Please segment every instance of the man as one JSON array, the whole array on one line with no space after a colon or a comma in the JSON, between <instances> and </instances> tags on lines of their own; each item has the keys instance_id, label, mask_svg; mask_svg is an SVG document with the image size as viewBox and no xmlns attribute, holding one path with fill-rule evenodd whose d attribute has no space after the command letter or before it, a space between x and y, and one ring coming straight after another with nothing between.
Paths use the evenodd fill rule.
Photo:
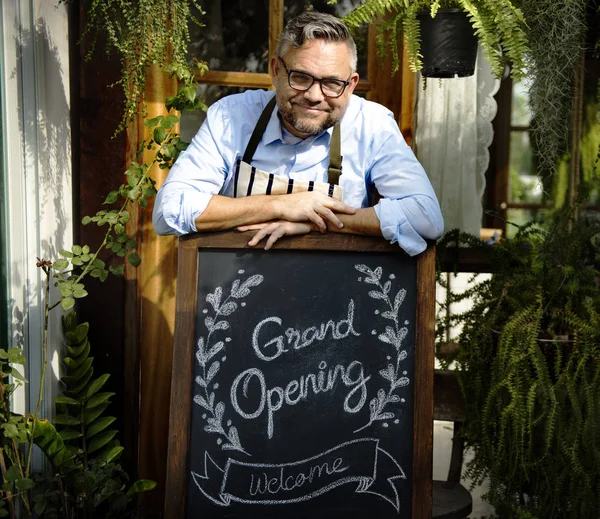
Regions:
<instances>
[{"instance_id":1,"label":"man","mask_svg":"<svg viewBox=\"0 0 600 519\"><path fill-rule=\"evenodd\" d=\"M290 21L281 34L277 47L277 56L270 61L271 76L275 91L251 91L226 97L211 106L204 123L188 148L178 159L157 196L153 217L156 233L163 234L229 229L258 230L248 245L254 246L266 240L265 249L269 249L282 236L331 231L380 236L397 243L412 256L426 249L425 239L437 239L443 231L443 222L438 202L427 176L400 134L392 113L383 107L353 95L358 79L356 46L345 25L334 16L308 11ZM373 185L383 198L373 207L367 207Z\"/></svg>"}]
</instances>

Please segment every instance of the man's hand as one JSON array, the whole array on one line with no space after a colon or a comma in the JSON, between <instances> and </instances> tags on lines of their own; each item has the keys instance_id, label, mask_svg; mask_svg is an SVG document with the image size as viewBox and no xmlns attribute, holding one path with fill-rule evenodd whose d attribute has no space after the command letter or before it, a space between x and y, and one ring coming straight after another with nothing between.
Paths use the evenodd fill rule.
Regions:
<instances>
[{"instance_id":1,"label":"man's hand","mask_svg":"<svg viewBox=\"0 0 600 519\"><path fill-rule=\"evenodd\" d=\"M262 240L268 236L264 249L269 250L278 239L284 236L302 235L307 234L312 231L317 230L314 224L306 222L294 222L283 220L255 224L237 227L239 231L258 230L257 234L248 242L248 246L255 246Z\"/></svg>"},{"instance_id":2,"label":"man's hand","mask_svg":"<svg viewBox=\"0 0 600 519\"><path fill-rule=\"evenodd\" d=\"M337 228L341 229L344 225L335 213L353 215L356 213L356 209L340 201L334 199L322 193L311 191L277 196L276 198L278 217L289 222L312 222L320 232L326 232L328 223Z\"/></svg>"}]
</instances>

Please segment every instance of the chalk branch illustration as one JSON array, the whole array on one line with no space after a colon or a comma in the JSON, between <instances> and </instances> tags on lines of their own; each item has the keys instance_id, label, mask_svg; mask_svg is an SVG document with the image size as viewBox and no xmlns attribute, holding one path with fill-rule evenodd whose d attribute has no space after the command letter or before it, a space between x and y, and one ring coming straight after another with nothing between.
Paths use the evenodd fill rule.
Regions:
<instances>
[{"instance_id":1,"label":"chalk branch illustration","mask_svg":"<svg viewBox=\"0 0 600 519\"><path fill-rule=\"evenodd\" d=\"M342 485L357 483L356 493L369 493L379 496L390 504L399 512L400 502L397 484L406 477L398 462L386 451L379 447L379 440L371 438L363 438L342 443L333 448L309 458L290 463L276 464L247 463L229 459L226 463L223 469L205 452L204 475L192 471L192 479L199 490L216 505L228 506L233 502L248 504L274 505L296 503L312 499ZM377 474L388 474L382 477Z\"/></svg>"},{"instance_id":2,"label":"chalk branch illustration","mask_svg":"<svg viewBox=\"0 0 600 519\"><path fill-rule=\"evenodd\" d=\"M218 386L213 382L220 369L221 365L219 361L214 359L217 354L224 353L227 339L214 342L217 332L229 330L230 326L228 321L222 318L233 314L238 308L237 300L241 300L250 294L252 288L261 284L265 278L261 275L254 275L242 282L237 278L232 283L229 295L222 302L223 290L220 286L206 296L206 302L210 304L215 316L206 315L204 323L208 333L206 337L199 337L197 344L196 359L201 368L202 373L195 380L196 384L201 388L199 393L195 394L193 400L208 412L203 415L207 422L204 428L205 432L218 434L226 440L219 438L217 442L223 450L237 451L250 455L242 446L237 429L229 420L224 427L225 404L221 400L215 403L216 397L213 389ZM210 310L205 309L204 313L209 314ZM243 270L238 273L243 274Z\"/></svg>"},{"instance_id":3,"label":"chalk branch illustration","mask_svg":"<svg viewBox=\"0 0 600 519\"><path fill-rule=\"evenodd\" d=\"M382 342L393 346L396 351L396 360L394 365L391 361L387 367L378 372L390 384L386 391L382 388L378 390L377 396L370 401L370 417L368 423L353 432L358 433L378 421L383 421L386 427L389 420L396 418L396 414L386 409L387 405L397 403L402 400L395 390L409 385L410 381L406 375L406 371L401 372L401 363L407 358L408 354L406 350L401 348L408 333L408 327L399 325L398 318L399 310L406 296L406 289L402 288L398 290L392 303L390 296L394 274L383 285L381 281L383 272L380 266L374 270L363 264L356 264L355 269L366 276L359 277L359 281L376 286L378 290L370 290L368 294L373 299L381 300L387 308L379 314L384 318L393 322L393 326L387 325L384 332L378 335L378 339ZM393 423L399 423L396 419Z\"/></svg>"}]
</instances>

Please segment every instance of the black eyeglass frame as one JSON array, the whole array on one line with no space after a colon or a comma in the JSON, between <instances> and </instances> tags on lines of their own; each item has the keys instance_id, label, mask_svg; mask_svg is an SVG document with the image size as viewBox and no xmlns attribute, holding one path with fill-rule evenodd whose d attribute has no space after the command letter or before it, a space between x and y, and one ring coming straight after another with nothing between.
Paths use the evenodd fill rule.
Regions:
<instances>
[{"instance_id":1,"label":"black eyeglass frame","mask_svg":"<svg viewBox=\"0 0 600 519\"><path fill-rule=\"evenodd\" d=\"M318 78L306 72L292 69L293 70L288 69L282 57L278 57L282 64L287 74L288 78L288 85L293 89L300 92L305 92L309 90L313 86L315 82L318 82L322 93L324 97L331 98L338 98L342 96L350 83L350 79L352 75L345 81L338 78L327 77L325 78ZM304 89L300 89L292 86L291 81L291 75L293 72L312 78L312 82L308 87ZM327 80L332 81L337 81L344 84L341 92L337 95L330 95L326 94L323 90L323 86L322 82Z\"/></svg>"}]
</instances>

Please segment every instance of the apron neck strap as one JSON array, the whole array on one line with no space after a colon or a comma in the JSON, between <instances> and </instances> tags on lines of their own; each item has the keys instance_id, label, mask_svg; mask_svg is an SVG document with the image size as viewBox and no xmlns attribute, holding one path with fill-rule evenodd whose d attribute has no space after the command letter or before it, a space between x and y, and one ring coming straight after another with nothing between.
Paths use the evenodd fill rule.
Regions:
<instances>
[{"instance_id":1,"label":"apron neck strap","mask_svg":"<svg viewBox=\"0 0 600 519\"><path fill-rule=\"evenodd\" d=\"M338 185L339 176L340 176L342 172L341 140L340 124L337 123L333 129L330 142L330 162L328 170L328 184Z\"/></svg>"},{"instance_id":2,"label":"apron neck strap","mask_svg":"<svg viewBox=\"0 0 600 519\"><path fill-rule=\"evenodd\" d=\"M270 119L273 110L276 104L276 96L274 96L267 104L262 112L251 136L243 156L243 162L250 164L260 141ZM330 162L328 170L328 184L337 185L342 171L341 140L341 132L339 122L334 126L330 142Z\"/></svg>"},{"instance_id":3,"label":"apron neck strap","mask_svg":"<svg viewBox=\"0 0 600 519\"><path fill-rule=\"evenodd\" d=\"M249 165L256 150L268 123L276 103L276 96L274 96L268 103L261 114L252 134L245 151L242 160Z\"/></svg>"}]
</instances>

